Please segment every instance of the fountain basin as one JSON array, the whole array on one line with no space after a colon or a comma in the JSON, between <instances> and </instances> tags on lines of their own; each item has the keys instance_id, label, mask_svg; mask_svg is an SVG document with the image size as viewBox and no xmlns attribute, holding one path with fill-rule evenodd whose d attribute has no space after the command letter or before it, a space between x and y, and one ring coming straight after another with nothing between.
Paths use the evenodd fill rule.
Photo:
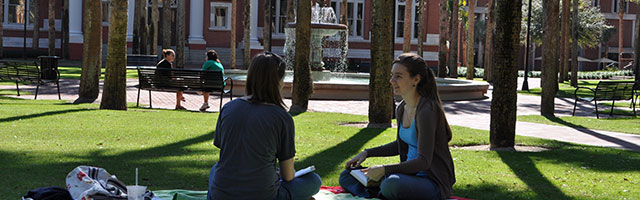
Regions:
<instances>
[{"instance_id":1,"label":"fountain basin","mask_svg":"<svg viewBox=\"0 0 640 200\"><path fill-rule=\"evenodd\" d=\"M324 100L369 100L369 73L331 73L331 79L327 81L314 81L313 92L311 99ZM465 100L484 99L489 86L487 82L444 78L437 78L439 94L442 100ZM245 95L246 77L246 70L225 70L225 75L232 77L234 85L233 92L233 96L241 96ZM286 98L291 98L293 74L291 71L286 71L285 82L282 95Z\"/></svg>"}]
</instances>

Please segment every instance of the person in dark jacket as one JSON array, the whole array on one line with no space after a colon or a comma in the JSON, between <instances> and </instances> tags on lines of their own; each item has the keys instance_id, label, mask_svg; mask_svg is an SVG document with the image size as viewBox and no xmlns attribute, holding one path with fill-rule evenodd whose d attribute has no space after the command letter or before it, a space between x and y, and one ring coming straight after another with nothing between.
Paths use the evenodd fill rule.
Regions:
<instances>
[{"instance_id":1,"label":"person in dark jacket","mask_svg":"<svg viewBox=\"0 0 640 200\"><path fill-rule=\"evenodd\" d=\"M455 175L453 161L447 144L453 137L444 113L438 92L434 75L420 56L412 53L406 53L401 55L393 62L391 82L394 95L401 95L403 100L397 108L397 120L398 124L397 139L385 145L364 150L346 163L346 170L340 174L339 183L347 191L357 196L364 197L371 197L380 195L388 199L446 199L452 195L452 186L455 182ZM355 179L350 173L352 167L358 167L369 157L398 156L402 162L395 164L373 166L362 170L369 179L380 182L379 188L366 188ZM379 193L369 194L379 189Z\"/></svg>"},{"instance_id":2,"label":"person in dark jacket","mask_svg":"<svg viewBox=\"0 0 640 200\"><path fill-rule=\"evenodd\" d=\"M156 66L157 70L158 69L156 78L160 78L169 77L170 75L170 71L168 70L161 70L164 69L170 69L174 68L173 63L175 59L175 52L171 49L163 49L163 53L164 59L161 60ZM185 99L183 96L183 91L178 91L176 94L176 105L175 109L178 110L185 110L187 109L182 106L181 105L181 101L185 101Z\"/></svg>"}]
</instances>

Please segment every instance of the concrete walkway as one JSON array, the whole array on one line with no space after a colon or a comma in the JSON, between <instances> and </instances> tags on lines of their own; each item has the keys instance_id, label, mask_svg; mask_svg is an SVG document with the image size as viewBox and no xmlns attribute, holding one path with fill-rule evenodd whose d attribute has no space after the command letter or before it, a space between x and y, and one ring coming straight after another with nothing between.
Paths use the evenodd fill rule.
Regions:
<instances>
[{"instance_id":1,"label":"concrete walkway","mask_svg":"<svg viewBox=\"0 0 640 200\"><path fill-rule=\"evenodd\" d=\"M563 126L548 125L518 121L516 125L516 135L528 136L589 145L626 149L640 152L640 135L627 134ZM469 101L451 101L443 102L448 120L451 125L457 125L476 129L489 130L490 120L490 109L492 88L490 88L486 99ZM313 100L309 102L309 111L324 112L332 112L364 115L368 114L368 101L339 101ZM519 95L517 115L540 115L540 97L531 95ZM153 108L170 109L175 108L175 94L164 92L152 92ZM79 80L69 79L62 79L61 84L62 99L72 101L77 99ZM573 99L556 98L556 115L561 116L571 115L573 107ZM196 94L185 94L186 101L182 103L188 110L197 111L203 101L203 97ZM127 101L135 103L137 98L137 79L128 79L127 84ZM56 86L45 86L40 89L38 99L57 99ZM576 115L580 116L595 117L592 113L594 109L593 104L579 103ZM218 107L220 100L217 95L210 98L210 107L209 112L218 112ZM140 104L149 105L149 92L143 90L140 94ZM530 78L529 83L529 88L537 88L540 84L540 78ZM36 86L28 85L20 85L21 90L34 92ZM15 90L15 85L0 85L0 89ZM34 95L23 95L19 98L33 99ZM518 90L521 86L523 79L519 77ZM285 102L289 107L292 101L286 98ZM223 100L223 104L229 101L228 97Z\"/></svg>"}]
</instances>

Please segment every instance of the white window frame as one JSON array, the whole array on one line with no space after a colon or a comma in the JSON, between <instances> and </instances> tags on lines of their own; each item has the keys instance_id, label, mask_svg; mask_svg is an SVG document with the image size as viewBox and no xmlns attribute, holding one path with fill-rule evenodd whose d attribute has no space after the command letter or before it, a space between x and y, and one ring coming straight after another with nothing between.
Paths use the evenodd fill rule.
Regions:
<instances>
[{"instance_id":1,"label":"white window frame","mask_svg":"<svg viewBox=\"0 0 640 200\"><path fill-rule=\"evenodd\" d=\"M209 30L217 30L230 31L231 29L231 21L232 5L231 3L217 2L210 2L210 17ZM216 11L215 8L219 8L220 7L226 8L226 14L225 18L226 22L226 26L214 26Z\"/></svg>"},{"instance_id":2,"label":"white window frame","mask_svg":"<svg viewBox=\"0 0 640 200\"><path fill-rule=\"evenodd\" d=\"M610 1L612 2L612 8L611 6L612 10L611 9L612 13L617 14L618 12L617 8L618 4L618 1L620 0L614 0ZM625 13L628 13L629 11L629 6L630 2L627 0L625 0ZM617 9L614 9L615 8Z\"/></svg>"},{"instance_id":3,"label":"white window frame","mask_svg":"<svg viewBox=\"0 0 640 200\"><path fill-rule=\"evenodd\" d=\"M364 21L366 18L367 13L365 11L366 5L366 1L364 0L348 0L347 4L348 3L352 3L353 7L353 8L352 12L354 16L350 19L349 20L353 25L353 29L349 34L349 39L363 39L364 33L365 35L364 26ZM360 27L361 29L361 35L357 35L357 23L357 19L358 7L357 7L359 3L362 3L362 11L363 15L361 21L362 19L362 23ZM335 13L339 24L343 22L340 22L341 5L341 1L337 0L330 1L336 4L336 8L334 10Z\"/></svg>"},{"instance_id":4,"label":"white window frame","mask_svg":"<svg viewBox=\"0 0 640 200\"><path fill-rule=\"evenodd\" d=\"M396 41L396 43L400 42L401 43L403 39L403 37L398 37L397 33L398 29L399 28L404 29L404 27L400 27L396 26L398 19L403 19L404 21L404 15L402 16L398 16L398 7L401 6L405 6L406 4L405 2L401 2L398 0L396 0L395 10L396 10L395 14L394 23L394 37ZM418 2L414 1L412 5L411 12L411 31L410 29L411 35L411 40L412 42L417 41L417 38L414 33L415 31L415 24L417 23L415 19L416 17L416 10ZM403 26L405 22L403 22Z\"/></svg>"},{"instance_id":5,"label":"white window frame","mask_svg":"<svg viewBox=\"0 0 640 200\"><path fill-rule=\"evenodd\" d=\"M106 20L108 21L102 21L102 19L101 18L102 25L107 27L109 26L110 16L110 1L108 0L102 0L101 2L101 11L104 11L103 7L105 4L106 2L107 8L107 13L102 12L102 17L105 17L106 15Z\"/></svg>"},{"instance_id":6,"label":"white window frame","mask_svg":"<svg viewBox=\"0 0 640 200\"><path fill-rule=\"evenodd\" d=\"M24 24L20 23L10 23L8 22L9 18L9 1L5 1L3 4L3 15L4 21L2 21L4 30L23 30L24 28ZM26 17L27 29L29 30L33 30L33 24L30 22L29 17L30 19L29 13L26 13ZM26 6L28 7L30 6L30 2L29 0L25 0ZM31 12L31 10L28 11Z\"/></svg>"},{"instance_id":7,"label":"white window frame","mask_svg":"<svg viewBox=\"0 0 640 200\"><path fill-rule=\"evenodd\" d=\"M601 4L600 0L592 0L592 7L600 7L600 2Z\"/></svg>"}]
</instances>

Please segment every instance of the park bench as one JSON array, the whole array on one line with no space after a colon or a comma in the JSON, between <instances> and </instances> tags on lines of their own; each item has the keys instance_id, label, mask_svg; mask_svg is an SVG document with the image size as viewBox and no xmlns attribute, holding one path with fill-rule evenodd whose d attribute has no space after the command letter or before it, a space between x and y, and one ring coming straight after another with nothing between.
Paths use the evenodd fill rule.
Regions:
<instances>
[{"instance_id":1,"label":"park bench","mask_svg":"<svg viewBox=\"0 0 640 200\"><path fill-rule=\"evenodd\" d=\"M574 93L575 100L574 107L572 115L575 115L576 106L578 101L584 101L589 102L594 101L596 110L596 115L599 119L598 106L598 101L612 101L610 116L613 116L613 112L615 101L631 100L631 104L633 108L634 116L636 115L634 97L634 89L635 81L600 81L595 88L581 87L577 87ZM587 89L591 91L594 97L579 97L577 92L581 89Z\"/></svg>"},{"instance_id":2,"label":"park bench","mask_svg":"<svg viewBox=\"0 0 640 200\"><path fill-rule=\"evenodd\" d=\"M39 90L39 86L48 83L52 83L56 84L59 99L61 99L60 92L59 82L60 74L57 69L51 69L55 71L56 75L55 77L43 77L43 74L37 62L33 62L33 65L29 65L29 63L17 62L2 61L0 64L0 80L11 81L15 81L17 90L17 96L20 96L19 87L19 82L26 83L35 83L36 85L35 99L37 99L38 94Z\"/></svg>"},{"instance_id":3,"label":"park bench","mask_svg":"<svg viewBox=\"0 0 640 200\"><path fill-rule=\"evenodd\" d=\"M158 57L157 55L153 55L133 54L127 54L127 66L156 66L158 62Z\"/></svg>"},{"instance_id":4,"label":"park bench","mask_svg":"<svg viewBox=\"0 0 640 200\"><path fill-rule=\"evenodd\" d=\"M216 71L196 69L157 69L154 67L137 67L139 82L138 88L137 107L139 104L140 90L149 90L149 97L150 107L152 106L151 101L151 91L161 91L170 92L185 91L220 92L220 110L222 106L222 101L225 94L229 94L230 101L232 98L233 80L229 77L223 77L221 71ZM225 84L229 79L229 90L225 89Z\"/></svg>"}]
</instances>

